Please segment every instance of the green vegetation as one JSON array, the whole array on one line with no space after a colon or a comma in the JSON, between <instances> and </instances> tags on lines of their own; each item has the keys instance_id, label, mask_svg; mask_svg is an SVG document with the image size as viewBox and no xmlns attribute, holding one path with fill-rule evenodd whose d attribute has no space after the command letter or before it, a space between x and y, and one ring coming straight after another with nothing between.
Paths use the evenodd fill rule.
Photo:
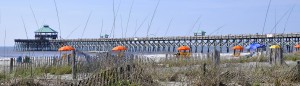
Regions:
<instances>
[{"instance_id":1,"label":"green vegetation","mask_svg":"<svg viewBox=\"0 0 300 86\"><path fill-rule=\"evenodd\" d=\"M71 66L61 66L59 67L50 67L49 70L50 75L51 74L60 75L67 74L71 74L72 73L72 69Z\"/></svg>"},{"instance_id":2,"label":"green vegetation","mask_svg":"<svg viewBox=\"0 0 300 86\"><path fill-rule=\"evenodd\" d=\"M166 67L180 67L193 65L197 65L202 63L206 61L204 60L197 60L197 61L187 58L177 58L175 59L162 61L157 64L164 65Z\"/></svg>"},{"instance_id":3,"label":"green vegetation","mask_svg":"<svg viewBox=\"0 0 300 86\"><path fill-rule=\"evenodd\" d=\"M78 66L78 74L85 73L93 75L88 75L89 79L83 79L82 82L86 85L96 85L100 83L107 85L118 86L127 86L150 85L155 86L160 83L164 83L169 84L168 82L179 82L183 84L198 85L205 86L226 84L249 86L257 86L273 84L276 85L280 85L299 82L299 76L298 69L294 66L283 66L271 65L267 64L268 57L264 56L256 57L243 57L231 59L221 59L220 66L213 65L211 61L202 59L184 58L176 58L176 57L165 60L161 60L160 62L148 62L132 61L136 63L130 64L135 66L130 66L130 70L128 70L127 65L117 66L108 65L99 69L95 70L91 72L87 71L88 69L93 70L93 68L89 68L89 66ZM29 67L18 68L10 74L6 73L7 75L0 73L0 80L4 81L16 78L29 79L33 79L28 77L32 74L34 78L42 76L48 74L55 75L72 74L72 69L70 65L55 65L53 66L36 67L31 70ZM300 59L300 53L294 53L290 54L284 54L284 60L288 60L295 61ZM249 62L258 62L258 64L248 63Z\"/></svg>"},{"instance_id":4,"label":"green vegetation","mask_svg":"<svg viewBox=\"0 0 300 86\"><path fill-rule=\"evenodd\" d=\"M222 60L222 63L240 63L255 62L267 62L268 58L267 60L267 57L261 56L259 57L242 57L235 59L230 59Z\"/></svg>"},{"instance_id":5,"label":"green vegetation","mask_svg":"<svg viewBox=\"0 0 300 86\"><path fill-rule=\"evenodd\" d=\"M71 74L72 72L72 70L70 66L59 66L57 67L53 66L51 67L42 67L34 68L33 67L32 72L30 68L21 68L15 69L17 70L13 72L12 75L14 75L16 77L27 77L31 76L31 72L33 76L37 76L48 73L56 75Z\"/></svg>"},{"instance_id":6,"label":"green vegetation","mask_svg":"<svg viewBox=\"0 0 300 86\"><path fill-rule=\"evenodd\" d=\"M2 80L6 79L7 76L3 73L0 73L0 80Z\"/></svg>"},{"instance_id":7,"label":"green vegetation","mask_svg":"<svg viewBox=\"0 0 300 86\"><path fill-rule=\"evenodd\" d=\"M300 54L298 53L291 53L293 54L288 54L284 55L284 60L295 61L300 60Z\"/></svg>"}]
</instances>

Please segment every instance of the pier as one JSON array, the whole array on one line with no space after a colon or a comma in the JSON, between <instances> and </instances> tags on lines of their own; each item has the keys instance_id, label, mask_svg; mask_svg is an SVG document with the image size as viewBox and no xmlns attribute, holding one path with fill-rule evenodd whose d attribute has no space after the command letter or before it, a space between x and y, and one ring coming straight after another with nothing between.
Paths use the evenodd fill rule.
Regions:
<instances>
[{"instance_id":1,"label":"pier","mask_svg":"<svg viewBox=\"0 0 300 86\"><path fill-rule=\"evenodd\" d=\"M237 45L246 46L252 43L258 43L265 44L267 47L273 44L278 44L282 46L289 52L293 51L293 46L299 43L300 37L300 33L285 33L283 34L262 34L264 35L259 34L239 35L227 35L205 36L188 36L166 37L143 37L121 38L105 38L83 39L15 39L15 50L18 51L57 51L58 48L64 45L70 45L78 50L85 51L110 51L114 47L118 45L123 45L127 47L129 52L175 52L177 47L181 45L186 45L191 47L191 52L201 52L201 53L210 51L210 49L215 48L221 50L221 52L229 52L231 49L231 47Z\"/></svg>"}]
</instances>

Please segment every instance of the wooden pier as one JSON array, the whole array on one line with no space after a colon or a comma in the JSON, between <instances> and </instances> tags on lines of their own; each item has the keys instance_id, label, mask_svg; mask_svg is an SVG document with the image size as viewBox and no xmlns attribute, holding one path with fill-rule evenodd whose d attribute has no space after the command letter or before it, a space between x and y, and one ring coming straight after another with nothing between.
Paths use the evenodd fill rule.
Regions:
<instances>
[{"instance_id":1,"label":"wooden pier","mask_svg":"<svg viewBox=\"0 0 300 86\"><path fill-rule=\"evenodd\" d=\"M134 38L136 37L128 38L106 38L84 39L15 39L15 50L18 51L56 51L60 47L64 45L70 45L78 50L85 51L110 51L114 47L118 45L123 45L127 47L129 52L175 52L177 47L181 45L186 45L191 47L191 52L209 52L211 48L216 48L220 50L220 52L229 52L231 47L237 45L246 46L252 43L258 43L265 44L267 47L273 44L277 44L282 46L289 52L293 51L293 46L299 43L300 37L300 33L291 33L287 34L267 34L259 35L261 34L238 35L229 35L207 36L189 36L167 37L148 37Z\"/></svg>"}]
</instances>

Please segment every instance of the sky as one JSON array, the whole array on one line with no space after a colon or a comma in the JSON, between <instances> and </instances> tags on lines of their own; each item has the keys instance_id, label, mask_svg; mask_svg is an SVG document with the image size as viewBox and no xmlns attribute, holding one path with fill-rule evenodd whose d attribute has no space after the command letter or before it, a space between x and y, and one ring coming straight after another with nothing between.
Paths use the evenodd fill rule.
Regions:
<instances>
[{"instance_id":1,"label":"sky","mask_svg":"<svg viewBox=\"0 0 300 86\"><path fill-rule=\"evenodd\" d=\"M53 29L59 32L60 37L63 39L94 38L98 38L102 35L107 34L114 38L133 37L146 37L148 31L148 37L177 36L192 36L194 32L198 32L202 30L207 32L207 35L247 34L263 33L293 33L300 32L300 0L271 0L270 7L266 18L268 6L270 0L55 0L0 0L0 46L14 46L14 39L27 39L26 34L29 39L34 39L34 31L46 24L50 26ZM57 6L57 13L56 10L55 1ZM24 25L22 21L22 17L24 21Z\"/></svg>"}]
</instances>

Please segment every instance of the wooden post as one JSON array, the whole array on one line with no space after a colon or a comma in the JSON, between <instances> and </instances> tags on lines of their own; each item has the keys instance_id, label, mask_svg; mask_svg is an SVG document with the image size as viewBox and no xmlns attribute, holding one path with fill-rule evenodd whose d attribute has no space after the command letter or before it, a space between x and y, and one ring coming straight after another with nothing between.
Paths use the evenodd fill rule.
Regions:
<instances>
[{"instance_id":1,"label":"wooden post","mask_svg":"<svg viewBox=\"0 0 300 86\"><path fill-rule=\"evenodd\" d=\"M12 58L10 58L10 73L12 73L13 69L13 63L14 59Z\"/></svg>"},{"instance_id":2,"label":"wooden post","mask_svg":"<svg viewBox=\"0 0 300 86\"><path fill-rule=\"evenodd\" d=\"M76 54L74 49L72 52L73 56L72 67L72 75L73 79L77 79L76 75L77 77L76 72Z\"/></svg>"},{"instance_id":3,"label":"wooden post","mask_svg":"<svg viewBox=\"0 0 300 86\"><path fill-rule=\"evenodd\" d=\"M70 65L70 56L72 55L68 54L67 57L67 65Z\"/></svg>"},{"instance_id":4,"label":"wooden post","mask_svg":"<svg viewBox=\"0 0 300 86\"><path fill-rule=\"evenodd\" d=\"M107 85L108 78L107 75L107 70L105 70L103 74L103 78L104 82L103 80L104 85L103 86Z\"/></svg>"},{"instance_id":5,"label":"wooden post","mask_svg":"<svg viewBox=\"0 0 300 86\"><path fill-rule=\"evenodd\" d=\"M211 58L210 53L207 53L206 55L206 59L210 61L211 61Z\"/></svg>"},{"instance_id":6,"label":"wooden post","mask_svg":"<svg viewBox=\"0 0 300 86\"><path fill-rule=\"evenodd\" d=\"M203 69L203 75L207 74L206 73L206 63L204 63L203 66L202 71Z\"/></svg>"},{"instance_id":7,"label":"wooden post","mask_svg":"<svg viewBox=\"0 0 300 86\"><path fill-rule=\"evenodd\" d=\"M284 64L283 53L283 48L279 48L278 50L277 48L278 52L277 51L278 56L277 61L279 65L283 65Z\"/></svg>"},{"instance_id":8,"label":"wooden post","mask_svg":"<svg viewBox=\"0 0 300 86\"><path fill-rule=\"evenodd\" d=\"M130 65L127 65L126 70L126 78L127 80L130 79L130 75L131 71Z\"/></svg>"},{"instance_id":9,"label":"wooden post","mask_svg":"<svg viewBox=\"0 0 300 86\"><path fill-rule=\"evenodd\" d=\"M228 54L229 52L229 47L227 45L226 50Z\"/></svg>"},{"instance_id":10,"label":"wooden post","mask_svg":"<svg viewBox=\"0 0 300 86\"><path fill-rule=\"evenodd\" d=\"M234 56L236 56L236 50L234 48L233 55Z\"/></svg>"},{"instance_id":11,"label":"wooden post","mask_svg":"<svg viewBox=\"0 0 300 86\"><path fill-rule=\"evenodd\" d=\"M300 61L298 59L297 64L297 71L298 73L296 74L300 74Z\"/></svg>"},{"instance_id":12,"label":"wooden post","mask_svg":"<svg viewBox=\"0 0 300 86\"><path fill-rule=\"evenodd\" d=\"M265 53L269 55L265 55L268 57L269 64L272 64L272 49L267 50L267 53Z\"/></svg>"},{"instance_id":13,"label":"wooden post","mask_svg":"<svg viewBox=\"0 0 300 86\"><path fill-rule=\"evenodd\" d=\"M56 57L52 57L52 61L53 63L51 65L57 66L57 58Z\"/></svg>"},{"instance_id":14,"label":"wooden post","mask_svg":"<svg viewBox=\"0 0 300 86\"><path fill-rule=\"evenodd\" d=\"M284 64L283 56L283 52L282 48L273 48L275 49L271 49L269 55L270 53L269 59L269 63L272 64L276 65L280 65Z\"/></svg>"},{"instance_id":15,"label":"wooden post","mask_svg":"<svg viewBox=\"0 0 300 86\"><path fill-rule=\"evenodd\" d=\"M215 49L212 54L212 58L211 59L213 63L214 67L215 66L219 65L220 61L220 52L219 51Z\"/></svg>"}]
</instances>

